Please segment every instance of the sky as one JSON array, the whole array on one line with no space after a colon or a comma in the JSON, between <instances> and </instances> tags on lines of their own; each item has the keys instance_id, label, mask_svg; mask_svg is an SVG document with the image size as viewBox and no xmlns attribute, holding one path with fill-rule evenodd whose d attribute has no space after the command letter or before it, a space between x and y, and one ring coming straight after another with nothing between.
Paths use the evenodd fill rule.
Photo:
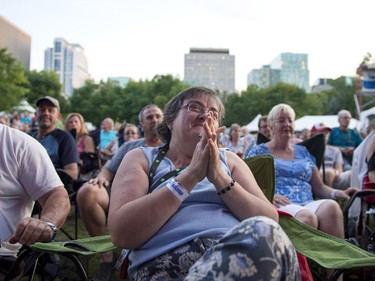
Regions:
<instances>
[{"instance_id":1,"label":"sky","mask_svg":"<svg viewBox=\"0 0 375 281\"><path fill-rule=\"evenodd\" d=\"M375 56L375 37L372 30L372 19L375 8L375 0L197 0L62 0L0 0L0 14L27 33L32 37L31 56L31 69L41 71L44 64L44 50L52 46L55 38L62 37L70 43L78 43L83 47L88 61L90 75L98 82L112 76L126 76L136 80L150 80L156 75L170 74L182 80L184 75L184 55L189 53L190 48L220 48L229 49L230 54L235 56L235 82L237 91L246 90L247 74L253 69L258 69L269 63L279 54L285 52L308 54L308 65L310 72L310 86L319 78L337 78L341 76L355 76L356 69L366 54L370 53Z\"/></svg>"}]
</instances>

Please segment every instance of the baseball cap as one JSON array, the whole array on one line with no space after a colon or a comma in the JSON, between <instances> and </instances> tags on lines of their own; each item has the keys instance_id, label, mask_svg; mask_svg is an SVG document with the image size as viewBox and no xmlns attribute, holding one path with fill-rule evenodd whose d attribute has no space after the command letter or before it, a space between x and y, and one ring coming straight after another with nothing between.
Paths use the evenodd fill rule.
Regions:
<instances>
[{"instance_id":1,"label":"baseball cap","mask_svg":"<svg viewBox=\"0 0 375 281\"><path fill-rule=\"evenodd\" d=\"M328 131L329 132L333 130L325 125L327 124L322 123L318 123L314 125L311 130L311 133L315 133Z\"/></svg>"},{"instance_id":2,"label":"baseball cap","mask_svg":"<svg viewBox=\"0 0 375 281\"><path fill-rule=\"evenodd\" d=\"M39 98L36 102L36 106L38 107L40 103L44 101L48 101L55 107L60 111L60 107L59 102L58 100L54 98L49 96L47 96Z\"/></svg>"}]
</instances>

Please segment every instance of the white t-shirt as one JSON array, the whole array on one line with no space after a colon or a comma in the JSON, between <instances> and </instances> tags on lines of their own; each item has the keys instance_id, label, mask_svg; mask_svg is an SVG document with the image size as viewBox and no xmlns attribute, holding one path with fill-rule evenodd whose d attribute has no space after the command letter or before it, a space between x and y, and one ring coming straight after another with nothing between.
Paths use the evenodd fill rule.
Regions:
<instances>
[{"instance_id":1,"label":"white t-shirt","mask_svg":"<svg viewBox=\"0 0 375 281\"><path fill-rule=\"evenodd\" d=\"M63 185L44 147L36 140L25 133L7 126L0 124L0 240L1 246L0 251L0 255L6 255L8 249L13 254L18 251L19 245L16 250L14 245L10 245L6 241L15 231L16 225L22 218L31 216L31 214L35 201L51 190L59 186Z\"/></svg>"}]
</instances>

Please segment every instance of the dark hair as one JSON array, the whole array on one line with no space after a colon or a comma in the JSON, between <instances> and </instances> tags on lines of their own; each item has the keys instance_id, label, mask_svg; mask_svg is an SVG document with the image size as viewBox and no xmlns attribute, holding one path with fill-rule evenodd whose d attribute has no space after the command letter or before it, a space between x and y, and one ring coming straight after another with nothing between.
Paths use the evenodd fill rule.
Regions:
<instances>
[{"instance_id":1,"label":"dark hair","mask_svg":"<svg viewBox=\"0 0 375 281\"><path fill-rule=\"evenodd\" d=\"M261 128L260 125L261 127L261 122L266 122L267 124L267 115L265 115L261 117L258 119L258 126L259 130Z\"/></svg>"},{"instance_id":2,"label":"dark hair","mask_svg":"<svg viewBox=\"0 0 375 281\"><path fill-rule=\"evenodd\" d=\"M168 102L165 107L164 112L164 118L161 124L158 125L157 130L160 137L165 143L169 143L171 139L171 131L168 126L173 122L182 106L184 101L185 100L194 96L203 95L207 95L215 100L219 108L218 109L220 117L218 122L221 123L221 121L224 117L225 111L224 106L216 92L208 88L204 87L191 87L179 93Z\"/></svg>"}]
</instances>

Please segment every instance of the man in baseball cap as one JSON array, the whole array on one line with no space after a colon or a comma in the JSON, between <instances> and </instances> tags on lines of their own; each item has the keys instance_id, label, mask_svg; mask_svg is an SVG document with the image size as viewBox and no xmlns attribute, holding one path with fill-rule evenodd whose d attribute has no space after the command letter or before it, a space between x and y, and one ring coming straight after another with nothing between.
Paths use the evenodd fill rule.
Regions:
<instances>
[{"instance_id":1,"label":"man in baseball cap","mask_svg":"<svg viewBox=\"0 0 375 281\"><path fill-rule=\"evenodd\" d=\"M46 149L54 165L55 169L63 170L67 174L75 181L78 177L78 167L79 159L75 140L71 134L63 130L58 129L56 125L61 119L60 106L58 100L49 96L39 98L36 102L36 111L35 116L38 123L38 129L35 135L33 135Z\"/></svg>"},{"instance_id":2,"label":"man in baseball cap","mask_svg":"<svg viewBox=\"0 0 375 281\"><path fill-rule=\"evenodd\" d=\"M52 106L57 108L60 113L60 107L59 102L58 100L54 98L49 96L45 96L40 98L36 101L36 105L37 107L42 103L46 101L52 104Z\"/></svg>"}]
</instances>

